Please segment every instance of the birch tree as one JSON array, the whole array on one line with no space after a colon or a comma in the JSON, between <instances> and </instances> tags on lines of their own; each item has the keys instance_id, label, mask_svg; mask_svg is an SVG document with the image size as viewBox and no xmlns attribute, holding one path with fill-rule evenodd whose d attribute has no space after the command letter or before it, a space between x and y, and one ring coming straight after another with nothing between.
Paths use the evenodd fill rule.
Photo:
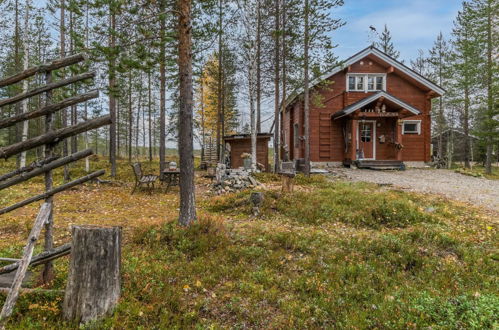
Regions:
<instances>
[{"instance_id":1,"label":"birch tree","mask_svg":"<svg viewBox=\"0 0 499 330\"><path fill-rule=\"evenodd\" d=\"M30 1L26 0L25 5L24 29L23 42L23 70L28 69L29 65L29 48L30 26L29 20L30 16ZM25 120L23 123L21 141L27 140L28 136L29 125L29 121ZM26 156L27 152L25 151L21 153L20 162L20 168L26 166ZM22 112L24 113L28 112L28 99L24 99L22 102ZM28 89L29 80L24 78L23 83L22 92L25 93Z\"/></svg>"}]
</instances>

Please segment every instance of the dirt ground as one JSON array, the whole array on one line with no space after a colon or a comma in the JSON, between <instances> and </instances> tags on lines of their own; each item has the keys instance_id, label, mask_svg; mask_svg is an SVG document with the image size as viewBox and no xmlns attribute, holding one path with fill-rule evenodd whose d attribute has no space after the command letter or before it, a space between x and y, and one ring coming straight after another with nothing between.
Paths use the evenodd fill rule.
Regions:
<instances>
[{"instance_id":1,"label":"dirt ground","mask_svg":"<svg viewBox=\"0 0 499 330\"><path fill-rule=\"evenodd\" d=\"M442 195L448 198L470 203L480 207L484 207L494 211L499 212L499 181L463 175L450 170L420 169L409 169L405 171L382 171L339 168L333 170L332 173L341 177L345 177L353 181L360 181L391 185L398 188L411 191L436 194Z\"/></svg>"}]
</instances>

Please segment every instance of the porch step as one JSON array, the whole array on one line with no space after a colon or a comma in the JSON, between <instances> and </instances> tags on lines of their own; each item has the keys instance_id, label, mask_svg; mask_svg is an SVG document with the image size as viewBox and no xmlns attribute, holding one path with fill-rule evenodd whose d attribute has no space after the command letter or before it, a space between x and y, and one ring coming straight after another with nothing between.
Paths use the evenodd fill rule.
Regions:
<instances>
[{"instance_id":1,"label":"porch step","mask_svg":"<svg viewBox=\"0 0 499 330\"><path fill-rule=\"evenodd\" d=\"M355 161L355 163L358 168L363 169L389 170L405 170L405 165L402 161L392 160L359 160Z\"/></svg>"}]
</instances>

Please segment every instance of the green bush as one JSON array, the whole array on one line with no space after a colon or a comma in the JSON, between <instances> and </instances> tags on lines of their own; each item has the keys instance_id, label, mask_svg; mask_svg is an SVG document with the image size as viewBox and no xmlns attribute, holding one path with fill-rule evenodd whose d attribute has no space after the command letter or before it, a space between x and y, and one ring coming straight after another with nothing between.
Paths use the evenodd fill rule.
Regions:
<instances>
[{"instance_id":1,"label":"green bush","mask_svg":"<svg viewBox=\"0 0 499 330\"><path fill-rule=\"evenodd\" d=\"M320 224L326 222L343 222L349 224L373 228L386 227L404 227L417 223L434 221L431 215L420 210L416 204L409 199L398 196L391 196L386 192L365 191L361 189L344 184L329 183L329 187L310 192L299 192L283 196L275 202L278 211L297 221L310 224Z\"/></svg>"}]
</instances>

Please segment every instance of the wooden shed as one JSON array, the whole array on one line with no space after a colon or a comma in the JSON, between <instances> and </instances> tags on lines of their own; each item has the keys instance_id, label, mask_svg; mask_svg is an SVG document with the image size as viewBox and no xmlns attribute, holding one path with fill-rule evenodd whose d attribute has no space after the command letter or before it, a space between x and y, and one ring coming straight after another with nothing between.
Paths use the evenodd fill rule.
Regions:
<instances>
[{"instance_id":1,"label":"wooden shed","mask_svg":"<svg viewBox=\"0 0 499 330\"><path fill-rule=\"evenodd\" d=\"M241 157L243 153L251 153L251 134L235 134L235 135L224 136L224 142L228 154L230 158L229 163L231 168L243 167L243 158ZM257 136L257 162L264 165L265 171L269 172L270 170L268 145L273 134L267 133L259 133Z\"/></svg>"}]
</instances>

